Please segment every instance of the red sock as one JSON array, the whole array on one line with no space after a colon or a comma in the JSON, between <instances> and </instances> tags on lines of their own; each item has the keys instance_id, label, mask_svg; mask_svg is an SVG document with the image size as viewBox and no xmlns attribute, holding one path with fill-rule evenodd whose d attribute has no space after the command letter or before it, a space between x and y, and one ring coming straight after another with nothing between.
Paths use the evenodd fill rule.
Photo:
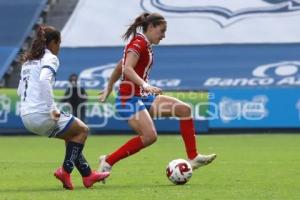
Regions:
<instances>
[{"instance_id":1,"label":"red sock","mask_svg":"<svg viewBox=\"0 0 300 200\"><path fill-rule=\"evenodd\" d=\"M112 166L117 162L122 159L134 154L143 148L144 146L140 137L138 136L136 137L135 137L130 140L114 152L111 154L106 158L106 162L110 164Z\"/></svg>"},{"instance_id":2,"label":"red sock","mask_svg":"<svg viewBox=\"0 0 300 200\"><path fill-rule=\"evenodd\" d=\"M194 124L192 119L189 119L185 120L180 120L180 128L182 137L184 141L187 154L189 159L192 159L196 157L198 153L197 152L195 132Z\"/></svg>"}]
</instances>

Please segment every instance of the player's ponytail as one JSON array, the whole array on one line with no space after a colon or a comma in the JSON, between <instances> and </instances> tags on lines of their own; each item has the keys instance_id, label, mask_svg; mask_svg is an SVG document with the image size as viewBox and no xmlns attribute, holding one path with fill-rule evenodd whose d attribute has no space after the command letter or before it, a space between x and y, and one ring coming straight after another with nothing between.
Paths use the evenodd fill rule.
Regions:
<instances>
[{"instance_id":1,"label":"player's ponytail","mask_svg":"<svg viewBox=\"0 0 300 200\"><path fill-rule=\"evenodd\" d=\"M162 23L166 23L164 17L157 13L153 13L151 14L146 12L142 14L135 19L134 23L131 24L124 35L123 36L124 40L130 39L128 38L131 36L135 36L138 28L142 28L143 32L146 32L149 24L153 24L154 27Z\"/></svg>"},{"instance_id":2,"label":"player's ponytail","mask_svg":"<svg viewBox=\"0 0 300 200\"><path fill-rule=\"evenodd\" d=\"M143 26L141 27L145 26L146 20L148 15L149 17L150 13L144 13L142 14L135 19L134 23L131 24L124 35L123 36L123 37L126 41L131 35L135 36L137 32L137 28Z\"/></svg>"},{"instance_id":3,"label":"player's ponytail","mask_svg":"<svg viewBox=\"0 0 300 200\"><path fill-rule=\"evenodd\" d=\"M33 60L37 59L37 60L42 58L49 43L53 40L57 41L56 42L60 41L60 32L58 31L54 28L49 26L44 25L40 25L42 26L39 26L37 31L36 32L36 36L29 51L26 53L25 54L22 61Z\"/></svg>"}]
</instances>

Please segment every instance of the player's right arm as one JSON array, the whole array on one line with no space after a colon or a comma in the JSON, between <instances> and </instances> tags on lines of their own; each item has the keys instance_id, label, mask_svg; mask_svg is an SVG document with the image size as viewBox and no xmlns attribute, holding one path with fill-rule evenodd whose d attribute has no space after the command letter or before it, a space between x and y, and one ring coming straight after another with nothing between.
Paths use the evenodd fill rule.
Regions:
<instances>
[{"instance_id":1,"label":"player's right arm","mask_svg":"<svg viewBox=\"0 0 300 200\"><path fill-rule=\"evenodd\" d=\"M21 96L22 92L22 90L23 84L21 80L20 79L17 91L17 95L20 96Z\"/></svg>"},{"instance_id":2,"label":"player's right arm","mask_svg":"<svg viewBox=\"0 0 300 200\"><path fill-rule=\"evenodd\" d=\"M112 73L112 74L109 80L107 87L103 90L99 92L99 101L101 102L105 102L107 98L110 94L113 88L115 83L118 81L122 74L122 60L120 60Z\"/></svg>"},{"instance_id":3,"label":"player's right arm","mask_svg":"<svg viewBox=\"0 0 300 200\"><path fill-rule=\"evenodd\" d=\"M129 79L134 83L142 87L145 92L156 94L162 94L162 90L160 88L152 86L146 82L136 73L134 69L138 61L139 57L139 55L138 55L132 51L129 51L127 54L123 72L125 77L126 76Z\"/></svg>"}]
</instances>

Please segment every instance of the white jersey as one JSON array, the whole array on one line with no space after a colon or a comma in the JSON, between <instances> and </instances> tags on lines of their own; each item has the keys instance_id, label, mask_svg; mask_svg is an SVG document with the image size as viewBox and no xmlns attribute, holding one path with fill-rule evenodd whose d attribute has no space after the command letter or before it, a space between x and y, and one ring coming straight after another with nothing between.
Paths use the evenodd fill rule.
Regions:
<instances>
[{"instance_id":1,"label":"white jersey","mask_svg":"<svg viewBox=\"0 0 300 200\"><path fill-rule=\"evenodd\" d=\"M34 60L26 61L22 66L20 84L19 82L18 94L21 98L21 107L20 111L22 116L33 113L49 113L52 109L52 105L48 105L43 95L43 89L40 78L41 72L44 67L51 71L51 84L53 85L55 81L55 77L57 70L59 66L59 61L56 55L52 54L47 48L43 57L39 60Z\"/></svg>"}]
</instances>

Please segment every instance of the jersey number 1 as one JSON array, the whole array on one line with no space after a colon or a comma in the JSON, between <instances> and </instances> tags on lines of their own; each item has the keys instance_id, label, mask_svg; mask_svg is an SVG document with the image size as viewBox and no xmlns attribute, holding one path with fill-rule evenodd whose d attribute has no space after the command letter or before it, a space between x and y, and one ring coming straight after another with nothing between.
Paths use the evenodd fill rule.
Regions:
<instances>
[{"instance_id":1,"label":"jersey number 1","mask_svg":"<svg viewBox=\"0 0 300 200\"><path fill-rule=\"evenodd\" d=\"M29 77L24 77L23 80L25 82L25 86L24 95L23 101L27 100L26 99L27 94L28 82Z\"/></svg>"}]
</instances>

